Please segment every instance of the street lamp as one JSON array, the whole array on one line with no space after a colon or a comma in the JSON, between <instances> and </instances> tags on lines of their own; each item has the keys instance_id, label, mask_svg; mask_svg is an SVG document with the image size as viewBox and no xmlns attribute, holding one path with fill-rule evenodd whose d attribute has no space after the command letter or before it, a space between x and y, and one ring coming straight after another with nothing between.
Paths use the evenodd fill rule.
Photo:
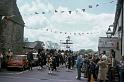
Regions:
<instances>
[{"instance_id":1,"label":"street lamp","mask_svg":"<svg viewBox=\"0 0 124 82\"><path fill-rule=\"evenodd\" d=\"M107 37L110 38L112 37L113 32L112 32L110 27L109 27L106 33Z\"/></svg>"}]
</instances>

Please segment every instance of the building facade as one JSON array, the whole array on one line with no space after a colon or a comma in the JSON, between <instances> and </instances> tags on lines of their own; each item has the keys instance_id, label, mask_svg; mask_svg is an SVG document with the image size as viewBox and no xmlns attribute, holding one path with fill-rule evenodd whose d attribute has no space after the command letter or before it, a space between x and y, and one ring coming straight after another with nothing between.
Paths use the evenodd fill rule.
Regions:
<instances>
[{"instance_id":1,"label":"building facade","mask_svg":"<svg viewBox=\"0 0 124 82\"><path fill-rule=\"evenodd\" d=\"M21 52L23 49L23 42L24 26L24 22L17 6L16 1L17 0L4 0L0 1L0 50L4 50L8 51L6 50L10 49L14 52Z\"/></svg>"},{"instance_id":2,"label":"building facade","mask_svg":"<svg viewBox=\"0 0 124 82\"><path fill-rule=\"evenodd\" d=\"M32 51L33 50L38 51L38 49L44 49L45 44L43 43L45 42L40 41L36 41L34 42L25 42L24 51L25 52L29 52L31 50Z\"/></svg>"},{"instance_id":3,"label":"building facade","mask_svg":"<svg viewBox=\"0 0 124 82\"><path fill-rule=\"evenodd\" d=\"M118 54L119 58L120 59L123 55L124 57L124 28L123 23L124 25L123 17L124 19L124 12L123 14L124 8L124 0L118 0L117 4L116 9L115 17L113 25L114 25L113 31L113 35L114 37L118 37L119 40L120 38L119 42L119 46L120 54Z\"/></svg>"},{"instance_id":4,"label":"building facade","mask_svg":"<svg viewBox=\"0 0 124 82\"><path fill-rule=\"evenodd\" d=\"M111 57L111 50L112 48L115 52L115 56L116 60L118 60L119 62L120 56L119 57L120 52L119 45L119 41L118 37L110 37L112 38L104 37L99 37L99 41L98 48L99 54L103 53L107 55L109 57Z\"/></svg>"}]
</instances>

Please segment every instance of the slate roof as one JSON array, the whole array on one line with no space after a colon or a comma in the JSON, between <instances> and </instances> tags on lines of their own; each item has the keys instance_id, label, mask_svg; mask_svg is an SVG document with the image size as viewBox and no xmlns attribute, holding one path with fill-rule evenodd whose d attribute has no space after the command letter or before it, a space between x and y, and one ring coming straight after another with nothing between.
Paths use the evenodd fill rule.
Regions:
<instances>
[{"instance_id":1,"label":"slate roof","mask_svg":"<svg viewBox=\"0 0 124 82\"><path fill-rule=\"evenodd\" d=\"M14 15L14 16L10 18L10 20L23 26L24 26L24 22L18 8L16 2L18 0L0 0L0 15L3 16L10 16Z\"/></svg>"},{"instance_id":2,"label":"slate roof","mask_svg":"<svg viewBox=\"0 0 124 82\"><path fill-rule=\"evenodd\" d=\"M32 49L36 48L37 45L42 46L40 47L44 47L42 45L43 42L37 41L33 42L26 42L25 47L28 48L32 48Z\"/></svg>"}]
</instances>

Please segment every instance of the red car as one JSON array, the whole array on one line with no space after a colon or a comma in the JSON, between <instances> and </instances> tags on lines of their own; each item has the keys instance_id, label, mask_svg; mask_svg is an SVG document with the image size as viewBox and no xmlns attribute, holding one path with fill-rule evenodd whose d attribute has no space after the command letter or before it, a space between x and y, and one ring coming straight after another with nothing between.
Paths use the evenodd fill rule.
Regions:
<instances>
[{"instance_id":1,"label":"red car","mask_svg":"<svg viewBox=\"0 0 124 82\"><path fill-rule=\"evenodd\" d=\"M29 63L28 65L27 55L15 55L8 61L7 65L7 69L12 68L21 68L19 69L24 70L26 68L28 68Z\"/></svg>"}]
</instances>

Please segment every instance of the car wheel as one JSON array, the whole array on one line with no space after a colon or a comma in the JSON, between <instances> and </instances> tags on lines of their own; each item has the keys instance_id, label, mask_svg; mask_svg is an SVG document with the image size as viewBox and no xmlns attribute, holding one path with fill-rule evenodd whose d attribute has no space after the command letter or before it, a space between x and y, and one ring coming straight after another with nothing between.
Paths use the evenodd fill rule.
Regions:
<instances>
[{"instance_id":1,"label":"car wheel","mask_svg":"<svg viewBox=\"0 0 124 82\"><path fill-rule=\"evenodd\" d=\"M9 71L10 71L10 68L9 67L5 68Z\"/></svg>"}]
</instances>

